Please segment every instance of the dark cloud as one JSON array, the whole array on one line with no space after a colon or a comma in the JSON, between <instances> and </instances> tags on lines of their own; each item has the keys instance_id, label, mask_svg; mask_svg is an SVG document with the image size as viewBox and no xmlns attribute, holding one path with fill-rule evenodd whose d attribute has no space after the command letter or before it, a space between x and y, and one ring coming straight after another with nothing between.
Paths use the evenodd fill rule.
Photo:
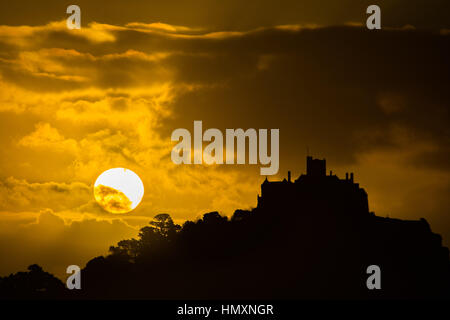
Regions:
<instances>
[{"instance_id":1,"label":"dark cloud","mask_svg":"<svg viewBox=\"0 0 450 320\"><path fill-rule=\"evenodd\" d=\"M423 167L445 171L450 171L450 156L449 152L450 148L448 141L447 144L442 146L442 149L438 149L433 151L426 152L422 152L413 157L410 161L411 163L420 168Z\"/></svg>"},{"instance_id":2,"label":"dark cloud","mask_svg":"<svg viewBox=\"0 0 450 320\"><path fill-rule=\"evenodd\" d=\"M41 29L38 34L58 34L72 45L63 49L49 49L39 52L66 71L65 75L79 76L86 81L46 78L20 69L3 68L2 72L5 79L35 90L57 90L94 86L105 89L144 87L169 82L175 94L173 103L166 105L174 117L160 120L158 124L162 137L166 139L175 128L192 126L193 120L203 120L205 126L222 128L280 128L282 168L294 165L304 156L307 145L314 153L325 155L335 163L353 163L357 155L379 148L400 147L396 129L403 128L411 137L407 143L418 141L429 144L435 157L425 157L415 163L433 166L434 158L447 159L450 151L448 119L450 72L449 58L450 53L449 36L436 31L426 31L414 29L389 29L372 32L363 27L333 27L317 28L285 27L261 28L246 32L214 34L180 35L152 30L135 30L106 26L97 26L87 30L84 35L63 31L54 32L52 27ZM44 37L48 47L60 45L55 38ZM91 42L89 37L105 37L114 41ZM119 104L111 107L124 111L129 110Z\"/></svg>"},{"instance_id":3,"label":"dark cloud","mask_svg":"<svg viewBox=\"0 0 450 320\"><path fill-rule=\"evenodd\" d=\"M132 21L143 22L162 22L170 24L221 30L237 29L246 30L257 27L284 24L307 24L336 25L345 23L350 21L364 23L366 18L365 9L375 2L368 0L344 0L340 1L330 0L319 1L309 0L250 0L244 1L238 0L220 1L198 0L177 0L153 1L129 0L125 2L118 0L104 0L100 1L78 0L77 4L82 8L82 25L95 21L112 24L125 24ZM375 3L382 8L382 20L384 26L402 26L408 24L420 27L429 27L440 28L449 26L448 13L449 4L447 0L412 1L402 0L379 0ZM11 25L41 25L51 21L67 18L66 7L73 3L50 0L42 0L38 2L31 0L20 0L12 2L1 2L0 7L0 22Z\"/></svg>"},{"instance_id":4,"label":"dark cloud","mask_svg":"<svg viewBox=\"0 0 450 320\"><path fill-rule=\"evenodd\" d=\"M232 128L280 128L282 161L291 165L304 156L307 145L314 152L327 155L333 162L352 163L358 154L378 148L400 147L394 128L401 127L411 134L411 141L423 141L435 146L438 157L448 160L450 136L448 110L450 103L448 88L450 83L449 38L438 33L409 30L393 30L371 33L364 28L340 27L302 30L298 31L269 29L220 40L200 40L200 47L209 54L177 55L168 58L171 64L176 66L178 82L198 84L198 90L180 91L173 108L175 117L165 127L169 132L177 127L191 127L194 120L203 120L206 127Z\"/></svg>"},{"instance_id":5,"label":"dark cloud","mask_svg":"<svg viewBox=\"0 0 450 320\"><path fill-rule=\"evenodd\" d=\"M109 212L118 213L128 212L132 210L132 203L126 195L122 192L113 188L99 184L94 189L94 194L96 199L103 208Z\"/></svg>"}]
</instances>

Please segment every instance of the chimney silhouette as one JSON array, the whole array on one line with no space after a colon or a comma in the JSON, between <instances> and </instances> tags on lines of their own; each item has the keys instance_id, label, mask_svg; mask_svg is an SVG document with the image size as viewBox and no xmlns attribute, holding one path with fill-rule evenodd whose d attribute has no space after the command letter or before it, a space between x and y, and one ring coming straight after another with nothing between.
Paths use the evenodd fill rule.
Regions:
<instances>
[{"instance_id":1,"label":"chimney silhouette","mask_svg":"<svg viewBox=\"0 0 450 320\"><path fill-rule=\"evenodd\" d=\"M291 182L291 171L288 171L288 182Z\"/></svg>"},{"instance_id":2,"label":"chimney silhouette","mask_svg":"<svg viewBox=\"0 0 450 320\"><path fill-rule=\"evenodd\" d=\"M350 181L353 182L354 178L353 172L351 173L350 174Z\"/></svg>"}]
</instances>

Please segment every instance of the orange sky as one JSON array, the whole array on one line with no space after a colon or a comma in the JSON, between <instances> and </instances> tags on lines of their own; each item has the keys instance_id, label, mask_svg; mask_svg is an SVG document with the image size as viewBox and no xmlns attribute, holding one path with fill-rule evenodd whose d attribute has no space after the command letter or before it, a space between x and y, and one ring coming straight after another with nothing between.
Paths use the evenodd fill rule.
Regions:
<instances>
[{"instance_id":1,"label":"orange sky","mask_svg":"<svg viewBox=\"0 0 450 320\"><path fill-rule=\"evenodd\" d=\"M82 30L68 30L65 25L65 4L48 1L16 1L0 5L0 150L0 276L23 269L36 262L60 276L69 264L84 265L90 258L103 254L119 240L132 237L157 213L168 212L178 223L214 210L229 215L236 209L255 206L260 183L259 166L175 166L170 159L170 133L180 126L192 130L193 120L202 120L205 128L280 128L280 172L273 179L282 179L290 169L295 177L305 171L306 146L314 156L327 159L328 168L342 177L346 171L355 171L355 179L368 191L370 209L378 215L410 219L426 218L434 231L442 234L446 245L450 243L449 193L450 179L448 162L450 146L449 117L449 20L442 16L445 2L437 1L411 9L411 1L381 1L383 31L370 32L362 26L365 20L365 3L326 1L319 6L313 1L253 2L231 1L219 6L201 1L160 2L78 1L82 11ZM131 214L111 215L96 205L91 187L100 172L114 167L126 167L137 173L144 182L145 193L142 203Z\"/></svg>"}]
</instances>

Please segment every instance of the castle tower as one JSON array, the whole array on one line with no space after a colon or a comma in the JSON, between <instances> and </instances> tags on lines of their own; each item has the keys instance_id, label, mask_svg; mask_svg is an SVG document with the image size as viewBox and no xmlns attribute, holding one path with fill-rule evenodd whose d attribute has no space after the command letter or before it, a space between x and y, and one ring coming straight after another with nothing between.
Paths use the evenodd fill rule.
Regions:
<instances>
[{"instance_id":1,"label":"castle tower","mask_svg":"<svg viewBox=\"0 0 450 320\"><path fill-rule=\"evenodd\" d=\"M307 176L317 176L315 177L322 176L326 176L326 160L314 159L310 156L307 156Z\"/></svg>"}]
</instances>

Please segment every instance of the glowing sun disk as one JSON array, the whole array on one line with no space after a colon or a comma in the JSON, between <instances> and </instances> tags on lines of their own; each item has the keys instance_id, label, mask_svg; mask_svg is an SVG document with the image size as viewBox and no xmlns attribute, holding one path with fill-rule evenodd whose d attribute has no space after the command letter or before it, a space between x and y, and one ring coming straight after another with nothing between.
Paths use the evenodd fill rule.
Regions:
<instances>
[{"instance_id":1,"label":"glowing sun disk","mask_svg":"<svg viewBox=\"0 0 450 320\"><path fill-rule=\"evenodd\" d=\"M107 211L113 213L126 213L136 208L141 201L144 194L144 187L142 182L138 175L129 169L123 168L115 168L104 171L96 180L94 186L94 196L97 202Z\"/></svg>"}]
</instances>

